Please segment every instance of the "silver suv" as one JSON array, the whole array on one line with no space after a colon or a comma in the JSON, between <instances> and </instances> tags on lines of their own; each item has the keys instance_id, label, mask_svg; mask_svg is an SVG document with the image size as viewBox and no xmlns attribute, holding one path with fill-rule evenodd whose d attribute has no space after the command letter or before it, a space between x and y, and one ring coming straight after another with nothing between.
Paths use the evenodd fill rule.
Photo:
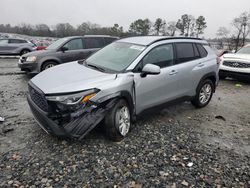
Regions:
<instances>
[{"instance_id":1,"label":"silver suv","mask_svg":"<svg viewBox=\"0 0 250 188\"><path fill-rule=\"evenodd\" d=\"M14 39L8 38L10 39L0 39L0 55L23 55L25 54L33 51L36 50L36 45L29 41L22 39Z\"/></svg>"},{"instance_id":2,"label":"silver suv","mask_svg":"<svg viewBox=\"0 0 250 188\"><path fill-rule=\"evenodd\" d=\"M143 37L132 37L119 40L105 47L88 58L84 61L73 62L51 68L35 76L29 83L29 91L28 100L32 113L39 124L46 132L59 136L64 136L78 139L82 139L87 133L103 120L107 134L112 140L119 141L123 139L130 130L131 124L138 115L154 107L159 107L174 101L190 100L192 104L199 108L206 106L211 99L216 87L218 80L218 64L215 53L210 48L207 42L203 40L192 38L182 38L178 37L172 38L161 36L147 36Z\"/></svg>"}]
</instances>

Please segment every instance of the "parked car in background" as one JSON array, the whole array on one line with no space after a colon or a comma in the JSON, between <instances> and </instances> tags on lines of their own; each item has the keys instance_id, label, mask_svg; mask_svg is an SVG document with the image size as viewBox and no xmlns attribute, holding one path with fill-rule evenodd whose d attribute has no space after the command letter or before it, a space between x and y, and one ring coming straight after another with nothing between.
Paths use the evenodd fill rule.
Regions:
<instances>
[{"instance_id":1,"label":"parked car in background","mask_svg":"<svg viewBox=\"0 0 250 188\"><path fill-rule=\"evenodd\" d=\"M33 51L36 50L36 45L33 43L27 40L21 39L7 38L9 39L0 39L0 55L23 55L25 54Z\"/></svg>"},{"instance_id":2,"label":"parked car in background","mask_svg":"<svg viewBox=\"0 0 250 188\"><path fill-rule=\"evenodd\" d=\"M49 43L45 42L39 42L35 45L37 45L36 50L42 50L46 49L49 45Z\"/></svg>"},{"instance_id":3,"label":"parked car in background","mask_svg":"<svg viewBox=\"0 0 250 188\"><path fill-rule=\"evenodd\" d=\"M67 37L59 39L47 47L45 50L37 51L21 56L18 65L21 69L23 71L34 74L38 73L44 70L59 64L85 59L92 54L101 48L114 41L118 39L117 37L97 35L89 35L85 36L81 36Z\"/></svg>"},{"instance_id":4,"label":"parked car in background","mask_svg":"<svg viewBox=\"0 0 250 188\"><path fill-rule=\"evenodd\" d=\"M243 46L240 50L235 53L225 54L221 57L221 61L219 74L220 78L225 79L223 78L229 77L247 80L250 80L250 45Z\"/></svg>"},{"instance_id":5,"label":"parked car in background","mask_svg":"<svg viewBox=\"0 0 250 188\"><path fill-rule=\"evenodd\" d=\"M51 68L35 76L29 83L29 88L28 101L32 112L41 127L47 132L59 136L69 137L77 139L81 139L100 122L104 120L106 132L112 140L119 141L125 137L130 129L132 120L137 116L146 110L150 109L174 102L189 100L198 108L205 107L210 101L218 83L218 70L219 66L216 60L216 55L206 41L200 39L175 37L153 36L146 36L144 37L134 37L118 40L98 51L84 61L73 62Z\"/></svg>"},{"instance_id":6,"label":"parked car in background","mask_svg":"<svg viewBox=\"0 0 250 188\"><path fill-rule=\"evenodd\" d=\"M219 58L220 56L221 58L224 54L233 53L228 50L220 50L220 52L219 50L217 54Z\"/></svg>"}]
</instances>

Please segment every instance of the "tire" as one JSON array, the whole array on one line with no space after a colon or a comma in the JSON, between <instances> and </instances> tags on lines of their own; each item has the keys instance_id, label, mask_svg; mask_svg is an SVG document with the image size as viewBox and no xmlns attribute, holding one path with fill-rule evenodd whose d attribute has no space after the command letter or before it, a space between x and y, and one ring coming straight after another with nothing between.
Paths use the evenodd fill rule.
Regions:
<instances>
[{"instance_id":1,"label":"tire","mask_svg":"<svg viewBox=\"0 0 250 188\"><path fill-rule=\"evenodd\" d=\"M41 69L41 71L43 71L47 69L57 65L57 63L52 61L48 61L44 63L43 62Z\"/></svg>"},{"instance_id":2,"label":"tire","mask_svg":"<svg viewBox=\"0 0 250 188\"><path fill-rule=\"evenodd\" d=\"M219 79L224 79L228 76L224 75L223 75L219 73Z\"/></svg>"},{"instance_id":3,"label":"tire","mask_svg":"<svg viewBox=\"0 0 250 188\"><path fill-rule=\"evenodd\" d=\"M191 99L191 103L197 108L201 108L207 106L210 101L213 95L215 87L213 82L209 79L207 79L203 81L198 85L196 92L196 95L192 101Z\"/></svg>"},{"instance_id":4,"label":"tire","mask_svg":"<svg viewBox=\"0 0 250 188\"><path fill-rule=\"evenodd\" d=\"M31 51L27 49L23 49L20 53L20 57L21 56L25 54L30 52Z\"/></svg>"},{"instance_id":5,"label":"tire","mask_svg":"<svg viewBox=\"0 0 250 188\"><path fill-rule=\"evenodd\" d=\"M127 103L124 99L120 99L107 115L104 120L105 128L106 133L109 138L113 141L118 142L122 140L126 136L130 129L131 125L131 115L129 107Z\"/></svg>"}]
</instances>

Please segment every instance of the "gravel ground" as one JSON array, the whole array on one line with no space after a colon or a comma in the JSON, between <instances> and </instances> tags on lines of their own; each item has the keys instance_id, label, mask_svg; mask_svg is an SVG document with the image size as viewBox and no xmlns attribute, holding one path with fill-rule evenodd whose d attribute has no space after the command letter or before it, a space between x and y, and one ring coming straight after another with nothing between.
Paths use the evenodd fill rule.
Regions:
<instances>
[{"instance_id":1,"label":"gravel ground","mask_svg":"<svg viewBox=\"0 0 250 188\"><path fill-rule=\"evenodd\" d=\"M250 187L250 102L249 98L250 88L250 83L239 83L242 85L235 85L239 82L228 80L222 80L210 104L205 108L197 110L188 102L170 107L139 119L127 137L121 143L114 143L108 140L101 128L93 130L82 142L72 142L58 139L43 132L34 120L26 102L27 83L30 78L21 72L16 66L17 59L0 59L0 116L5 117L5 121L0 124L0 187L122 187L218 187Z\"/></svg>"}]
</instances>

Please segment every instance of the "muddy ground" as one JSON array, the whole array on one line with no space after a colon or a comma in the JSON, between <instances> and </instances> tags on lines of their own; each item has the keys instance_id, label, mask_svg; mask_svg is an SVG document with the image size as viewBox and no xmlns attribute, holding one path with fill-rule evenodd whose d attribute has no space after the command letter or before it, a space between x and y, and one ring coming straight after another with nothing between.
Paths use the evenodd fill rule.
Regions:
<instances>
[{"instance_id":1,"label":"muddy ground","mask_svg":"<svg viewBox=\"0 0 250 188\"><path fill-rule=\"evenodd\" d=\"M26 100L27 82L31 79L17 68L17 59L8 59L0 59L0 117L4 117L5 121L0 124L0 187L250 187L250 83L242 83L230 80L222 80L210 104L202 109L196 109L188 102L173 106L144 117L137 121L129 135L121 143L114 143L108 140L101 129L95 129L82 142L73 142L62 140L46 134L37 124L33 118Z\"/></svg>"}]
</instances>

